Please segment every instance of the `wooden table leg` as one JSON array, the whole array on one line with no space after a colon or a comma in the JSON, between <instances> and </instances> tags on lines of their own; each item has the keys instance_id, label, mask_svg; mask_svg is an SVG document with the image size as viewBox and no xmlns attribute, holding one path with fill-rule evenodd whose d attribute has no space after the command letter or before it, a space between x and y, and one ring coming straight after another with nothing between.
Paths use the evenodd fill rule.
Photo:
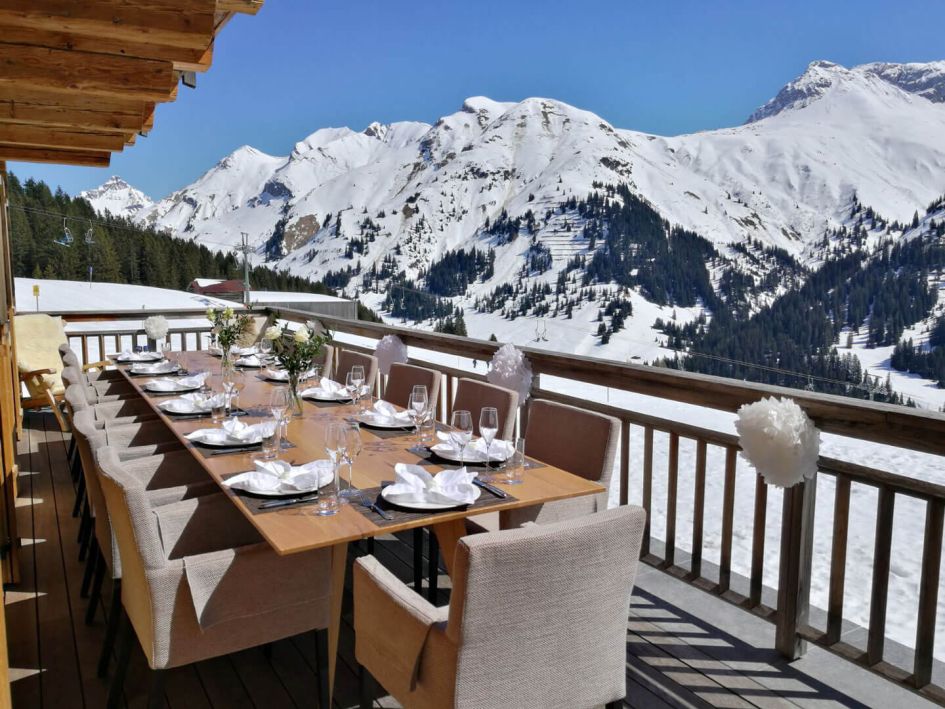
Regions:
<instances>
[{"instance_id":1,"label":"wooden table leg","mask_svg":"<svg viewBox=\"0 0 945 709\"><path fill-rule=\"evenodd\" d=\"M330 615L328 633L329 700L330 706L333 701L333 692L337 662L341 619L348 547L347 542L332 546L331 575L331 588Z\"/></svg>"},{"instance_id":2,"label":"wooden table leg","mask_svg":"<svg viewBox=\"0 0 945 709\"><path fill-rule=\"evenodd\" d=\"M451 521L445 522L432 525L432 529L436 536L445 565L448 573L452 574L452 568L454 552L457 544L460 538L466 535L466 527L464 518Z\"/></svg>"}]
</instances>

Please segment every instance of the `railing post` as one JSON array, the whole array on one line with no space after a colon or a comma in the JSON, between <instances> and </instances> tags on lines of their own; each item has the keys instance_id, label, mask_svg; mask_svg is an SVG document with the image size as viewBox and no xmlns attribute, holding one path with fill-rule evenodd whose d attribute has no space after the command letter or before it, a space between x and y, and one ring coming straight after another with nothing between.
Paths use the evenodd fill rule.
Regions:
<instances>
[{"instance_id":1,"label":"railing post","mask_svg":"<svg viewBox=\"0 0 945 709\"><path fill-rule=\"evenodd\" d=\"M776 636L775 644L778 651L789 660L799 659L806 652L806 643L799 634L800 628L807 624L809 613L809 602L815 499L817 481L816 477L784 490L781 537Z\"/></svg>"}]
</instances>

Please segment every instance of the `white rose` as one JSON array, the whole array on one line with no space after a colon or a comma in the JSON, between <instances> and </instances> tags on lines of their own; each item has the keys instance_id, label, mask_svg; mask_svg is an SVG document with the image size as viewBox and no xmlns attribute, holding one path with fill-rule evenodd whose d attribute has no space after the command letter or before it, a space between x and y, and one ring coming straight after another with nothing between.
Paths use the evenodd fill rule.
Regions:
<instances>
[{"instance_id":1,"label":"white rose","mask_svg":"<svg viewBox=\"0 0 945 709\"><path fill-rule=\"evenodd\" d=\"M282 334L282 330L277 326L273 325L268 328L264 335L265 340L274 341L280 338Z\"/></svg>"},{"instance_id":2,"label":"white rose","mask_svg":"<svg viewBox=\"0 0 945 709\"><path fill-rule=\"evenodd\" d=\"M216 315L214 308L208 308L206 312L206 316L208 320L213 321Z\"/></svg>"},{"instance_id":3,"label":"white rose","mask_svg":"<svg viewBox=\"0 0 945 709\"><path fill-rule=\"evenodd\" d=\"M293 337L296 342L301 344L309 342L310 336L309 331L303 327L295 331Z\"/></svg>"}]
</instances>

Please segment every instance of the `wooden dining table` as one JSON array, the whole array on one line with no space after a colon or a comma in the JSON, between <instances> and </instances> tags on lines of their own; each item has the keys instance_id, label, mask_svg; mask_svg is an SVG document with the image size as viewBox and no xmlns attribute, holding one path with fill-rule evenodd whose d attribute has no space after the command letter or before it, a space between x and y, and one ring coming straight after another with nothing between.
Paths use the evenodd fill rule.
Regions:
<instances>
[{"instance_id":1,"label":"wooden dining table","mask_svg":"<svg viewBox=\"0 0 945 709\"><path fill-rule=\"evenodd\" d=\"M172 396L145 391L146 381L168 375L134 376L129 365L119 369L169 429L252 524L278 555L288 555L319 548L332 548L331 621L329 629L329 669L331 686L334 680L347 556L347 543L420 527L429 527L436 535L448 573L451 569L455 547L466 531L465 519L475 514L520 508L606 491L601 485L543 462L527 469L520 484L508 485L496 481L494 485L510 494L509 499L498 499L484 509L462 507L416 515L391 523L355 505L343 504L335 515L319 516L315 502L262 511L247 502L247 497L222 484L227 477L253 469L259 450L209 456L185 436L201 428L215 427L208 418L181 420L165 413L158 405ZM433 474L445 468L421 457L416 448L416 433L409 431L394 432L361 426L363 449L353 464L352 484L359 489L379 488L383 482L393 480L395 463L422 463ZM349 403L304 401L302 416L289 418L287 439L293 446L282 451L279 457L295 465L326 458L325 435L328 424L349 421L358 411ZM269 403L272 388L280 383L266 380L261 369L243 369L245 384L237 403L246 414L243 419L247 424L271 418ZM178 362L191 373L202 371L220 373L220 359L202 351L177 353Z\"/></svg>"}]
</instances>

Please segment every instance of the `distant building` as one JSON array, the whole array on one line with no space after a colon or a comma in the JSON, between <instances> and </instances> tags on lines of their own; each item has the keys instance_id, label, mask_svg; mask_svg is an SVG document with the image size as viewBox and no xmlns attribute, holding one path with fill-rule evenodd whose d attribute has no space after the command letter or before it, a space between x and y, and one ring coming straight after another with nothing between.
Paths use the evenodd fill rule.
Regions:
<instances>
[{"instance_id":1,"label":"distant building","mask_svg":"<svg viewBox=\"0 0 945 709\"><path fill-rule=\"evenodd\" d=\"M196 278L188 285L187 290L193 293L227 299L242 303L243 299L244 288L243 281L238 279L224 280L218 279Z\"/></svg>"}]
</instances>

